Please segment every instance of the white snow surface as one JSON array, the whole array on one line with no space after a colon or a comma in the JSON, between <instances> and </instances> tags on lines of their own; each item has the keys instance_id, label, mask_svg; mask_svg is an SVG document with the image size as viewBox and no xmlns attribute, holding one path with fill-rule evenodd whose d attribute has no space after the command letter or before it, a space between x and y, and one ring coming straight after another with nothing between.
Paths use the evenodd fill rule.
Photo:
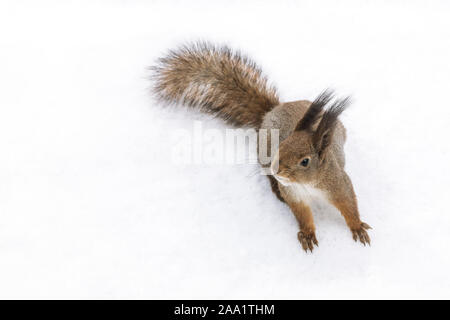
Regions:
<instances>
[{"instance_id":1,"label":"white snow surface","mask_svg":"<svg viewBox=\"0 0 450 320\"><path fill-rule=\"evenodd\" d=\"M148 299L176 298L293 299L332 298L450 298L450 152L450 109L448 95L450 88L450 4L445 1L38 1L4 1L0 7L0 298L127 298ZM171 161L171 133L180 128L190 130L198 119L207 128L227 129L221 121L178 107L166 108L150 96L149 67L170 48L199 39L232 46L245 52L257 62L279 90L282 101L312 99L326 87L333 87L340 96L352 94L354 102L341 118L349 132L346 145L347 171L355 184L362 220L372 225L370 248L354 242L340 214L329 205L318 204L314 211L319 246L312 254L303 252L297 238L298 226L288 207L272 194L266 177L256 174L256 165L174 165Z\"/></svg>"}]
</instances>

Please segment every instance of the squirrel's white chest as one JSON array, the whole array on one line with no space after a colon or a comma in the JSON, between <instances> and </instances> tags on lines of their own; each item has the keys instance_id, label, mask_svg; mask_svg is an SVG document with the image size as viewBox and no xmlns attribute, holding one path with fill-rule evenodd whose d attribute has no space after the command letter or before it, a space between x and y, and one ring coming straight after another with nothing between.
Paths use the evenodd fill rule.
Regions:
<instances>
[{"instance_id":1,"label":"squirrel's white chest","mask_svg":"<svg viewBox=\"0 0 450 320\"><path fill-rule=\"evenodd\" d=\"M295 201L300 202L302 201L308 204L315 200L318 201L322 201L329 202L328 196L324 191L313 186L308 184L293 183L287 187L290 195Z\"/></svg>"}]
</instances>

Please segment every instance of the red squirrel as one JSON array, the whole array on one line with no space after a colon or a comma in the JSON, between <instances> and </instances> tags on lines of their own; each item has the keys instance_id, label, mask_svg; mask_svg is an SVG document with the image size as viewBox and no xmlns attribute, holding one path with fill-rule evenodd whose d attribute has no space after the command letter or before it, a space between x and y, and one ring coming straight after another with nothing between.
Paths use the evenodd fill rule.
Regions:
<instances>
[{"instance_id":1,"label":"red squirrel","mask_svg":"<svg viewBox=\"0 0 450 320\"><path fill-rule=\"evenodd\" d=\"M195 43L180 48L159 59L157 66L153 67L154 92L161 101L168 103L181 103L221 118L229 124L239 127L252 127L256 129L279 129L280 147L271 161L269 179L273 191L279 199L287 204L294 214L299 224L298 240L305 251L313 251L314 245L318 246L312 212L310 206L312 199L317 198L327 201L336 207L344 217L355 241L370 245L370 240L367 230L372 228L360 219L356 196L350 179L344 169L345 164L344 145L346 138L346 130L338 118L349 104L349 99L335 100L331 91L326 90L312 102L305 100L284 103L280 102L275 88L269 85L260 68L249 58L225 46L216 46L209 43Z\"/></svg>"}]
</instances>

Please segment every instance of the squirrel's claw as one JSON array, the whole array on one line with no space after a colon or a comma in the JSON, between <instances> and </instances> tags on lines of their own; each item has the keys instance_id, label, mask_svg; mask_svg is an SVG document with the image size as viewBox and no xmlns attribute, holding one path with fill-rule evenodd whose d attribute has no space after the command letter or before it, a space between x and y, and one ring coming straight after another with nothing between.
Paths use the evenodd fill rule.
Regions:
<instances>
[{"instance_id":1,"label":"squirrel's claw","mask_svg":"<svg viewBox=\"0 0 450 320\"><path fill-rule=\"evenodd\" d=\"M318 242L317 240L314 232L310 233L306 233L302 231L301 230L298 234L298 239L301 244L303 249L307 253L309 249L313 253L314 245L318 246Z\"/></svg>"},{"instance_id":2,"label":"squirrel's claw","mask_svg":"<svg viewBox=\"0 0 450 320\"><path fill-rule=\"evenodd\" d=\"M362 244L364 244L364 247L367 243L370 247L371 243L370 238L366 230L371 229L372 229L369 225L363 222L361 222L360 227L357 229L353 229L352 232L353 238L355 242L359 239Z\"/></svg>"}]
</instances>

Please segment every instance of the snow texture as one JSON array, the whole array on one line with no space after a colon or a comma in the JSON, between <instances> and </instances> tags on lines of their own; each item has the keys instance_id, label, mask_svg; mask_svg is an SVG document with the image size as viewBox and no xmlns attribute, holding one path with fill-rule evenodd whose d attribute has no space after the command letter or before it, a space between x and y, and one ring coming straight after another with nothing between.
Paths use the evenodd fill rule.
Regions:
<instances>
[{"instance_id":1,"label":"snow texture","mask_svg":"<svg viewBox=\"0 0 450 320\"><path fill-rule=\"evenodd\" d=\"M450 187L450 109L447 95L450 91L450 3L443 1L329 1L188 1L1 1L0 11L0 298L289 298L450 298ZM252 56L279 89L281 101L313 98L326 87L333 87L340 96L352 94L354 102L341 118L349 131L346 147L347 169L356 189L362 219L371 225L372 247L365 247L353 241L342 217L333 207L318 203L314 209L319 246L312 254L303 252L297 238L298 226L289 209L272 194L266 177L256 174L257 165L174 165L171 161L171 133L180 128L192 131L195 121L200 120L205 128L228 128L218 120L178 107L165 108L150 97L149 67L170 48L198 39L227 44Z\"/></svg>"}]
</instances>

